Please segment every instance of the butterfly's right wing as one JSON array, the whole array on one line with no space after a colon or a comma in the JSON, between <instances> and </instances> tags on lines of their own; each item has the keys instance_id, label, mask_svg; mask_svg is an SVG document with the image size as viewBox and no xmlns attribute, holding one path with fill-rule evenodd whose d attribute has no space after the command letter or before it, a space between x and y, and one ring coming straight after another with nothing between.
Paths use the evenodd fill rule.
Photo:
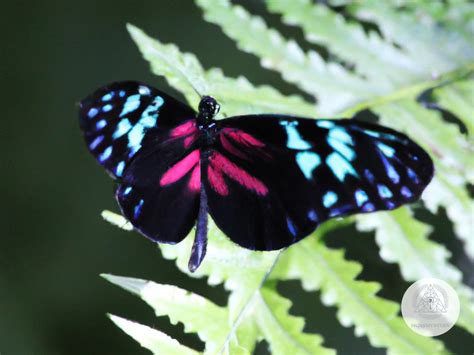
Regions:
<instances>
[{"instance_id":1,"label":"butterfly's right wing","mask_svg":"<svg viewBox=\"0 0 474 355\"><path fill-rule=\"evenodd\" d=\"M210 213L219 228L233 241L246 248L261 250L275 250L291 245L311 233L320 224L327 219L351 214L393 209L403 204L416 201L433 176L433 164L427 153L405 135L385 127L353 120L316 120L277 115L250 115L219 120L219 134L206 162L203 181L208 196Z\"/></svg>"}]
</instances>

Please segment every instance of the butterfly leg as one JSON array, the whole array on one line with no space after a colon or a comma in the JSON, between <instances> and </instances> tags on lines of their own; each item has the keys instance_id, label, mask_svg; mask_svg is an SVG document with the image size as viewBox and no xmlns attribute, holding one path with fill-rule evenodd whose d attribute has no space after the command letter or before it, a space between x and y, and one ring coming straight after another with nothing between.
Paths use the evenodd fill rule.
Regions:
<instances>
[{"instance_id":1,"label":"butterfly leg","mask_svg":"<svg viewBox=\"0 0 474 355\"><path fill-rule=\"evenodd\" d=\"M206 254L207 244L208 222L208 204L207 195L204 187L201 183L200 200L199 211L196 226L196 230L195 237L192 249L190 258L188 264L188 268L190 272L194 272L198 268L202 262Z\"/></svg>"}]
</instances>

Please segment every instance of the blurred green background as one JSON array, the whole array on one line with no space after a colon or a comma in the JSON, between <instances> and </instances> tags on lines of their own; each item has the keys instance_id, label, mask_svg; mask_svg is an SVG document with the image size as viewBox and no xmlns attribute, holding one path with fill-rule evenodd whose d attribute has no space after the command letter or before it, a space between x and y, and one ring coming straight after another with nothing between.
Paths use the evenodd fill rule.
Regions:
<instances>
[{"instance_id":1,"label":"blurred green background","mask_svg":"<svg viewBox=\"0 0 474 355\"><path fill-rule=\"evenodd\" d=\"M190 0L163 1L84 0L80 2L62 1L19 1L2 4L2 16L1 90L2 124L0 131L1 161L0 191L2 198L0 220L0 354L148 354L111 323L104 314L110 312L160 329L192 346L202 347L197 337L183 334L181 325L171 326L166 318L156 319L151 310L139 300L101 279L98 274L105 272L175 284L202 294L223 305L226 293L221 287L209 288L204 281L191 279L179 273L172 263L163 259L154 245L136 233L126 233L102 221L99 213L104 209L117 210L111 180L87 152L78 128L77 103L94 89L110 81L129 79L144 81L178 96L162 79L152 75L125 30L125 23L131 22L164 42L175 42L182 50L195 53L206 67L222 67L229 76L244 75L255 84L268 83L287 93L297 93L296 89L281 82L276 74L262 70L254 57L241 53L218 29L202 20L200 11ZM353 329L342 328L336 320L334 309L321 306L318 294L302 293L297 282L282 285L282 293L294 299L293 313L307 316L307 330L324 334L327 346L338 348L343 353L384 353L370 347L365 339L353 337ZM396 267L382 263L372 237L353 239L354 231L347 228L347 233L334 236L329 245L348 248L348 257L362 260L367 267L360 277L383 282L382 296L399 301L407 286L400 277ZM421 211L423 218L436 223L439 227L434 238L446 244L454 254L453 263L466 272L468 265L443 215L433 216ZM456 329L441 337L451 348L462 354L467 335ZM263 7L259 1L239 1L254 12L263 13ZM302 34L285 27L284 32L296 38ZM276 22L275 17L264 15L269 22ZM256 352L263 353L266 347L262 344Z\"/></svg>"}]
</instances>

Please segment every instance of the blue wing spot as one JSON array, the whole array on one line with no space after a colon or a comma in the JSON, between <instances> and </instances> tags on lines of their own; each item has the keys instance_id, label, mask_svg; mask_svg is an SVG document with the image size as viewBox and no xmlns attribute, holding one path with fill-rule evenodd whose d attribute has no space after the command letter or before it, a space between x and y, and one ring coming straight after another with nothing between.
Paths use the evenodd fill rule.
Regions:
<instances>
[{"instance_id":1,"label":"blue wing spot","mask_svg":"<svg viewBox=\"0 0 474 355\"><path fill-rule=\"evenodd\" d=\"M391 180L396 184L398 184L400 180L400 176L399 175L396 171L392 165L388 164L389 165L386 165L388 175Z\"/></svg>"},{"instance_id":2,"label":"blue wing spot","mask_svg":"<svg viewBox=\"0 0 474 355\"><path fill-rule=\"evenodd\" d=\"M326 208L330 208L332 206L337 202L338 198L337 194L336 193L332 191L328 191L323 197L323 204Z\"/></svg>"},{"instance_id":3,"label":"blue wing spot","mask_svg":"<svg viewBox=\"0 0 474 355\"><path fill-rule=\"evenodd\" d=\"M141 212L141 210L143 206L144 201L142 198L136 206L135 205L134 212L134 217L136 220L139 216Z\"/></svg>"},{"instance_id":4,"label":"blue wing spot","mask_svg":"<svg viewBox=\"0 0 474 355\"><path fill-rule=\"evenodd\" d=\"M368 197L365 191L358 189L355 193L355 197L357 204L359 207L363 205L364 203L368 201Z\"/></svg>"},{"instance_id":5,"label":"blue wing spot","mask_svg":"<svg viewBox=\"0 0 474 355\"><path fill-rule=\"evenodd\" d=\"M290 232L293 236L294 237L296 237L297 233L296 228L293 223L291 219L288 216L287 219L287 225Z\"/></svg>"},{"instance_id":6,"label":"blue wing spot","mask_svg":"<svg viewBox=\"0 0 474 355\"><path fill-rule=\"evenodd\" d=\"M362 207L362 211L367 212L373 212L375 210L375 206L371 203L367 203Z\"/></svg>"},{"instance_id":7,"label":"blue wing spot","mask_svg":"<svg viewBox=\"0 0 474 355\"><path fill-rule=\"evenodd\" d=\"M103 162L109 158L111 156L112 152L112 147L110 146L106 148L103 153L99 156L99 160L102 162Z\"/></svg>"},{"instance_id":8,"label":"blue wing spot","mask_svg":"<svg viewBox=\"0 0 474 355\"><path fill-rule=\"evenodd\" d=\"M106 106L105 104L102 108L103 113L104 112L108 112L112 110L113 106L114 105L108 104Z\"/></svg>"},{"instance_id":9,"label":"blue wing spot","mask_svg":"<svg viewBox=\"0 0 474 355\"><path fill-rule=\"evenodd\" d=\"M96 108L90 108L88 112L88 114L87 114L90 119L94 118L98 113L100 111Z\"/></svg>"},{"instance_id":10,"label":"blue wing spot","mask_svg":"<svg viewBox=\"0 0 474 355\"><path fill-rule=\"evenodd\" d=\"M122 111L119 116L121 117L127 114L136 110L140 105L140 95L138 94L134 95L132 95L128 97L125 103Z\"/></svg>"},{"instance_id":11,"label":"blue wing spot","mask_svg":"<svg viewBox=\"0 0 474 355\"><path fill-rule=\"evenodd\" d=\"M99 144L104 140L104 136L103 135L99 135L101 136L98 136L90 143L89 148L92 150L96 149Z\"/></svg>"},{"instance_id":12,"label":"blue wing spot","mask_svg":"<svg viewBox=\"0 0 474 355\"><path fill-rule=\"evenodd\" d=\"M150 89L148 87L141 85L138 90L140 95L147 96L149 96L151 93Z\"/></svg>"},{"instance_id":13,"label":"blue wing spot","mask_svg":"<svg viewBox=\"0 0 474 355\"><path fill-rule=\"evenodd\" d=\"M129 187L126 187L123 193L123 196L127 196L132 190L132 187L128 186Z\"/></svg>"},{"instance_id":14,"label":"blue wing spot","mask_svg":"<svg viewBox=\"0 0 474 355\"><path fill-rule=\"evenodd\" d=\"M145 134L145 130L154 127L156 124L158 116L157 110L163 105L164 101L162 97L157 96L153 101L143 112L140 119L133 128L129 131L128 136L129 141L128 146L131 150L130 155L128 156L133 156L141 147L141 143L143 139Z\"/></svg>"},{"instance_id":15,"label":"blue wing spot","mask_svg":"<svg viewBox=\"0 0 474 355\"><path fill-rule=\"evenodd\" d=\"M373 131L369 130L363 130L364 133L370 136L378 138L381 138L381 134L378 132Z\"/></svg>"},{"instance_id":16,"label":"blue wing spot","mask_svg":"<svg viewBox=\"0 0 474 355\"><path fill-rule=\"evenodd\" d=\"M126 118L120 120L115 131L112 135L112 139L116 139L129 132L132 128L130 121Z\"/></svg>"},{"instance_id":17,"label":"blue wing spot","mask_svg":"<svg viewBox=\"0 0 474 355\"><path fill-rule=\"evenodd\" d=\"M379 142L378 144L377 142L377 146L383 153L383 154L391 158L392 157L395 155L395 149L392 148L383 143Z\"/></svg>"},{"instance_id":18,"label":"blue wing spot","mask_svg":"<svg viewBox=\"0 0 474 355\"><path fill-rule=\"evenodd\" d=\"M299 123L296 121L288 121L284 120L279 122L281 126L285 127L288 138L287 143L287 148L293 149L297 149L302 150L311 148L310 144L302 138L296 127Z\"/></svg>"},{"instance_id":19,"label":"blue wing spot","mask_svg":"<svg viewBox=\"0 0 474 355\"><path fill-rule=\"evenodd\" d=\"M334 127L335 126L334 122L333 122L329 120L316 120L316 125L321 128L325 128L330 129Z\"/></svg>"},{"instance_id":20,"label":"blue wing spot","mask_svg":"<svg viewBox=\"0 0 474 355\"><path fill-rule=\"evenodd\" d=\"M296 161L299 167L305 176L308 180L312 178L312 172L313 172L315 168L319 166L321 162L321 160L318 154L313 152L300 152L296 154Z\"/></svg>"},{"instance_id":21,"label":"blue wing spot","mask_svg":"<svg viewBox=\"0 0 474 355\"><path fill-rule=\"evenodd\" d=\"M332 128L329 133L329 136L342 142L346 144L351 144L352 146L353 142L352 138L344 129L337 127L336 128Z\"/></svg>"},{"instance_id":22,"label":"blue wing spot","mask_svg":"<svg viewBox=\"0 0 474 355\"><path fill-rule=\"evenodd\" d=\"M342 182L346 175L350 174L358 178L358 175L350 163L338 153L334 152L327 157L326 162L336 177Z\"/></svg>"},{"instance_id":23,"label":"blue wing spot","mask_svg":"<svg viewBox=\"0 0 474 355\"><path fill-rule=\"evenodd\" d=\"M364 172L364 174L366 178L370 183L374 183L375 179L374 175L372 174L370 170L366 169Z\"/></svg>"},{"instance_id":24,"label":"blue wing spot","mask_svg":"<svg viewBox=\"0 0 474 355\"><path fill-rule=\"evenodd\" d=\"M403 196L407 198L411 198L413 195L411 191L405 186L402 186L402 187L400 191Z\"/></svg>"},{"instance_id":25,"label":"blue wing spot","mask_svg":"<svg viewBox=\"0 0 474 355\"><path fill-rule=\"evenodd\" d=\"M100 130L106 126L107 125L107 121L103 119L97 122L96 123L96 130Z\"/></svg>"},{"instance_id":26,"label":"blue wing spot","mask_svg":"<svg viewBox=\"0 0 474 355\"><path fill-rule=\"evenodd\" d=\"M342 128L335 127L330 129L328 137L328 143L338 152L342 155L348 160L353 160L355 157L355 153L353 149L348 145L353 145L353 141L351 136Z\"/></svg>"},{"instance_id":27,"label":"blue wing spot","mask_svg":"<svg viewBox=\"0 0 474 355\"><path fill-rule=\"evenodd\" d=\"M354 150L344 143L339 140L333 138L332 136L328 137L328 141L329 145L339 153L346 159L350 161L354 159L355 158L355 154Z\"/></svg>"},{"instance_id":28,"label":"blue wing spot","mask_svg":"<svg viewBox=\"0 0 474 355\"><path fill-rule=\"evenodd\" d=\"M408 177L412 180L413 180L415 184L418 184L419 182L418 176L416 174L411 168L407 168Z\"/></svg>"},{"instance_id":29,"label":"blue wing spot","mask_svg":"<svg viewBox=\"0 0 474 355\"><path fill-rule=\"evenodd\" d=\"M388 187L382 184L378 184L380 185L377 185L379 195L383 198L390 198L394 195L393 194L388 188Z\"/></svg>"},{"instance_id":30,"label":"blue wing spot","mask_svg":"<svg viewBox=\"0 0 474 355\"><path fill-rule=\"evenodd\" d=\"M386 201L385 203L388 209L394 209L396 206L396 204L391 201Z\"/></svg>"},{"instance_id":31,"label":"blue wing spot","mask_svg":"<svg viewBox=\"0 0 474 355\"><path fill-rule=\"evenodd\" d=\"M120 177L122 176L125 165L125 163L126 162L122 161L118 163L116 169L116 176Z\"/></svg>"},{"instance_id":32,"label":"blue wing spot","mask_svg":"<svg viewBox=\"0 0 474 355\"><path fill-rule=\"evenodd\" d=\"M127 93L123 90L122 89L119 93L119 96L123 98L126 94Z\"/></svg>"},{"instance_id":33,"label":"blue wing spot","mask_svg":"<svg viewBox=\"0 0 474 355\"><path fill-rule=\"evenodd\" d=\"M308 213L308 217L311 221L316 222L318 221L318 217L316 211L314 210L310 210Z\"/></svg>"},{"instance_id":34,"label":"blue wing spot","mask_svg":"<svg viewBox=\"0 0 474 355\"><path fill-rule=\"evenodd\" d=\"M102 97L102 101L109 101L113 98L114 94L114 92L111 92L106 94Z\"/></svg>"}]
</instances>

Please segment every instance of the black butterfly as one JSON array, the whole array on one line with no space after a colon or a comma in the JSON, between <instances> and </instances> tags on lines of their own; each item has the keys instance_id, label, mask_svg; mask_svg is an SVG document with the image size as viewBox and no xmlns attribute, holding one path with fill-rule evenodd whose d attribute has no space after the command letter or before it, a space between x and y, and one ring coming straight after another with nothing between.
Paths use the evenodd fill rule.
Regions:
<instances>
[{"instance_id":1,"label":"black butterfly","mask_svg":"<svg viewBox=\"0 0 474 355\"><path fill-rule=\"evenodd\" d=\"M136 82L119 82L102 87L80 103L80 125L89 149L99 162L118 183L116 198L124 215L138 231L153 241L170 244L181 242L196 223L196 233L188 268L193 271L200 265L206 253L207 235L207 214L211 215L217 225L232 241L245 248L256 250L273 250L286 247L309 235L325 220L350 214L392 209L417 200L433 176L433 164L427 153L405 135L391 129L350 119L333 120L300 118L274 114L238 116L217 121L213 119L220 109L214 97L204 96L200 101L199 112L150 86Z\"/></svg>"}]
</instances>

